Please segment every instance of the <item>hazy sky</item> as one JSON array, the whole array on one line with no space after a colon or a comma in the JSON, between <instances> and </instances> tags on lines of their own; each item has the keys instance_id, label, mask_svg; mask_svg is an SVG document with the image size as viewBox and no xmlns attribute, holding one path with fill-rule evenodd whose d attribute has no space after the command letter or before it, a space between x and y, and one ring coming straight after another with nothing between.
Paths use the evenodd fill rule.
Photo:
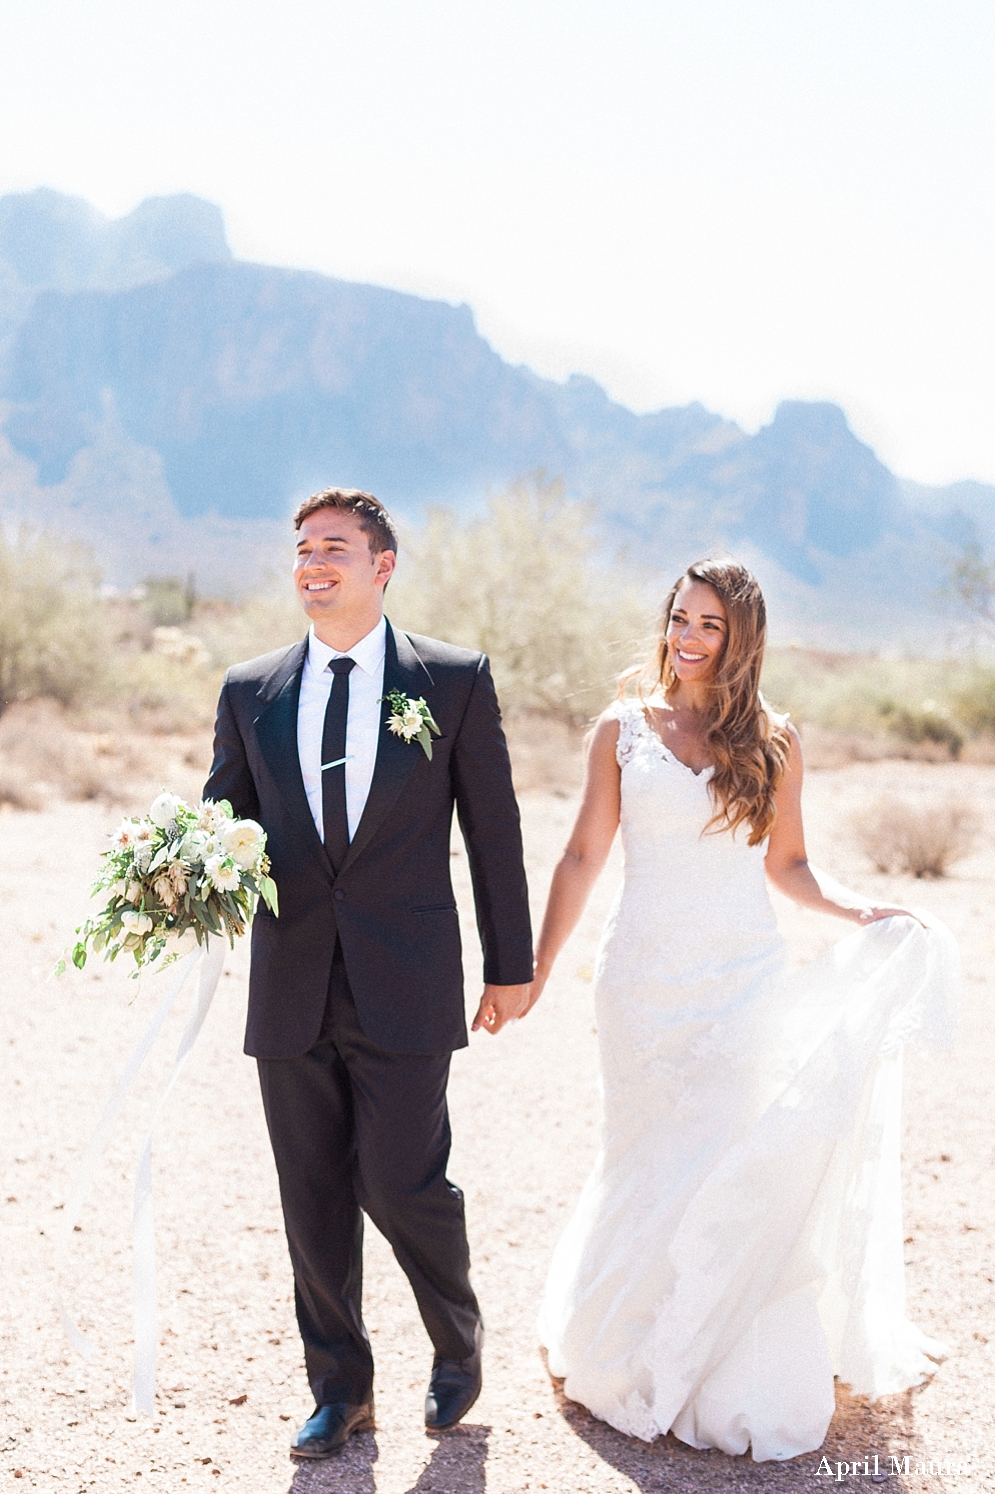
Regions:
<instances>
[{"instance_id":1,"label":"hazy sky","mask_svg":"<svg viewBox=\"0 0 995 1494\"><path fill-rule=\"evenodd\" d=\"M504 356L555 377L584 371L639 409L698 400L754 429L784 397L836 399L892 468L924 481L995 477L995 2L986 0L420 0L0 0L0 192L51 184L118 216L146 195L192 190L222 204L235 253L472 304L481 330Z\"/></svg>"}]
</instances>

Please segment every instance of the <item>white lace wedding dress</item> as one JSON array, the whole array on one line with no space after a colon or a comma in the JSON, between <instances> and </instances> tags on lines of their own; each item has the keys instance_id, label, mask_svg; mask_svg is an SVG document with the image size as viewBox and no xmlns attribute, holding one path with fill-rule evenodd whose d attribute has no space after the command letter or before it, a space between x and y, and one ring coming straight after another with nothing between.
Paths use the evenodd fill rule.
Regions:
<instances>
[{"instance_id":1,"label":"white lace wedding dress","mask_svg":"<svg viewBox=\"0 0 995 1494\"><path fill-rule=\"evenodd\" d=\"M765 846L748 847L745 834L701 833L712 812L707 771L697 776L665 748L636 701L618 703L624 881L607 925L598 962L596 1000L604 1095L603 1138L596 1164L552 1262L539 1326L552 1374L565 1377L565 1393L623 1432L647 1440L669 1429L690 1445L779 1460L819 1448L834 1410L834 1374L857 1392L877 1396L921 1382L942 1350L905 1318L900 1177L901 1050L916 1033L942 1043L948 1038L959 981L958 952L949 931L894 917L854 931L821 959L788 977L764 877Z\"/></svg>"}]
</instances>

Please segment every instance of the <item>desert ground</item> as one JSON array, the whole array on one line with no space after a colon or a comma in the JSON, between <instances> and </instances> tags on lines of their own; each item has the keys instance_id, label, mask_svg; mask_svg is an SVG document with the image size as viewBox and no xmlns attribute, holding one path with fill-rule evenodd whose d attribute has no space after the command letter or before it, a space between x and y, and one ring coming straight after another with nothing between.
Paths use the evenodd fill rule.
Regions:
<instances>
[{"instance_id":1,"label":"desert ground","mask_svg":"<svg viewBox=\"0 0 995 1494\"><path fill-rule=\"evenodd\" d=\"M618 1434L563 1398L538 1352L533 1324L551 1249L593 1158L599 1121L591 976L601 924L621 867L616 852L539 1008L495 1040L481 1033L454 1059L451 1095L455 1143L450 1173L466 1192L476 1282L488 1327L484 1393L462 1427L438 1437L425 1434L420 1413L432 1354L404 1280L372 1226L367 1239L366 1318L377 1357L378 1426L328 1462L299 1468L288 1459L289 1433L310 1412L276 1185L252 1063L241 1054L248 948L230 954L213 1011L159 1124L154 1156L158 1250L159 1393L153 1418L131 1417L131 1187L145 1125L173 1058L183 1013L175 1013L123 1113L72 1241L64 1289L100 1353L89 1366L69 1349L55 1311L54 1234L77 1161L167 976L136 983L97 961L56 981L49 972L85 908L85 888L120 809L96 801L0 812L3 1115L0 1204L3 1279L0 1454L4 1487L46 1490L237 1489L240 1494L437 1494L650 1494L656 1491L816 1491L826 1483L868 1486L875 1453L882 1471L908 1456L910 1471L886 1479L893 1490L995 1489L992 1140L995 841L991 812L995 768L881 760L810 772L805 791L812 859L879 900L909 901L942 917L961 939L966 973L963 1021L951 1053L907 1055L904 1152L909 1314L951 1350L930 1384L872 1405L839 1389L837 1413L824 1449L832 1477L818 1454L775 1465L691 1450L667 1436L648 1446ZM984 827L976 849L942 881L877 874L854 843L853 820L885 789L915 802L970 800ZM536 913L576 806L576 770L564 758L561 789L527 789L521 802ZM794 957L804 961L846 931L842 924L779 907ZM469 1003L476 997L478 964L465 858L455 840L453 863L465 923ZM197 775L179 752L169 786L192 793ZM970 1471L915 1473L930 1462Z\"/></svg>"}]
</instances>

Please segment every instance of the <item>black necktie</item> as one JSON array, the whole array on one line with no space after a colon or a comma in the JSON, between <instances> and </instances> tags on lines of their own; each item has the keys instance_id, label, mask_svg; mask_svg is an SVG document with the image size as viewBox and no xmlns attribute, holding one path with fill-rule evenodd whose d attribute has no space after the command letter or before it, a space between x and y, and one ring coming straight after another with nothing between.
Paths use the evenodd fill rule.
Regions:
<instances>
[{"instance_id":1,"label":"black necktie","mask_svg":"<svg viewBox=\"0 0 995 1494\"><path fill-rule=\"evenodd\" d=\"M351 657L332 658L328 666L334 676L324 719L321 760L324 845L335 873L339 871L347 853L349 842L345 779L346 738L349 695L349 674L356 663Z\"/></svg>"}]
</instances>

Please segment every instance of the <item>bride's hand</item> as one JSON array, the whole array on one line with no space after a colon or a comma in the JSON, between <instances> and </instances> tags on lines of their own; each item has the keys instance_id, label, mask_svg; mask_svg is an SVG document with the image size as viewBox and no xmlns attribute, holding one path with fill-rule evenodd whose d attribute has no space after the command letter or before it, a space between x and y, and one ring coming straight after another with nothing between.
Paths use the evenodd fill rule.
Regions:
<instances>
[{"instance_id":1,"label":"bride's hand","mask_svg":"<svg viewBox=\"0 0 995 1494\"><path fill-rule=\"evenodd\" d=\"M925 928L929 926L925 919L918 914L905 907L888 905L873 905L869 904L858 907L853 910L855 921L863 925L891 917L908 917L913 919Z\"/></svg>"},{"instance_id":2,"label":"bride's hand","mask_svg":"<svg viewBox=\"0 0 995 1494\"><path fill-rule=\"evenodd\" d=\"M548 978L548 972L543 973L537 970L532 983L529 989L528 1005L526 1009L526 1014L531 1011L541 996Z\"/></svg>"}]
</instances>

